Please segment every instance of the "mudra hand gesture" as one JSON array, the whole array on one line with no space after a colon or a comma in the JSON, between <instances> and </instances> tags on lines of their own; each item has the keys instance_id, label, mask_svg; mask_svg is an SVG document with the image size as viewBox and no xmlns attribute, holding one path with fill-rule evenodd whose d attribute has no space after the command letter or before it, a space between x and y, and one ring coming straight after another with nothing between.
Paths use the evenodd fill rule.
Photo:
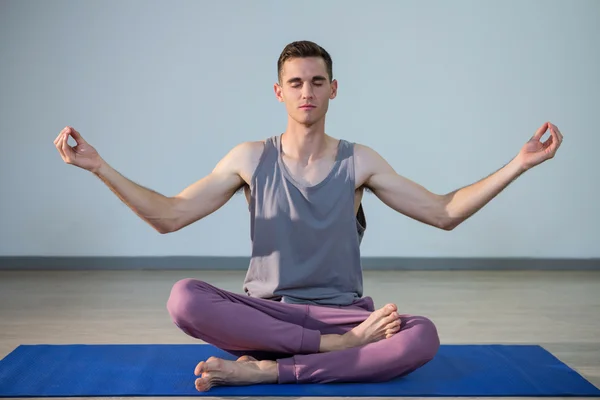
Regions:
<instances>
[{"instance_id":1,"label":"mudra hand gesture","mask_svg":"<svg viewBox=\"0 0 600 400\"><path fill-rule=\"evenodd\" d=\"M76 166L89 171L94 172L98 170L102 164L103 160L98 153L95 148L85 141L78 131L71 127L67 126L62 130L54 141L56 147L65 163ZM76 146L71 146L67 143L70 135L76 142Z\"/></svg>"},{"instance_id":2,"label":"mudra hand gesture","mask_svg":"<svg viewBox=\"0 0 600 400\"><path fill-rule=\"evenodd\" d=\"M553 158L561 144L563 139L563 136L557 127L550 122L546 122L539 128L533 136L522 148L517 156L517 158L524 169L527 170L549 159ZM540 142L542 137L549 128L551 136L544 142Z\"/></svg>"}]
</instances>

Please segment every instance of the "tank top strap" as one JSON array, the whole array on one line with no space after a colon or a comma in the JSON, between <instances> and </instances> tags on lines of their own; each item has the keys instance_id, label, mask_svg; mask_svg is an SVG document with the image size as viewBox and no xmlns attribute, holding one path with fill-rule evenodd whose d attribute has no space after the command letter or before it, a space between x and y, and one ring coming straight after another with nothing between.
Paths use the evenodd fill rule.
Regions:
<instances>
[{"instance_id":1,"label":"tank top strap","mask_svg":"<svg viewBox=\"0 0 600 400\"><path fill-rule=\"evenodd\" d=\"M354 154L354 143L348 141L340 138L340 142L338 152L338 160L349 159L353 158Z\"/></svg>"}]
</instances>

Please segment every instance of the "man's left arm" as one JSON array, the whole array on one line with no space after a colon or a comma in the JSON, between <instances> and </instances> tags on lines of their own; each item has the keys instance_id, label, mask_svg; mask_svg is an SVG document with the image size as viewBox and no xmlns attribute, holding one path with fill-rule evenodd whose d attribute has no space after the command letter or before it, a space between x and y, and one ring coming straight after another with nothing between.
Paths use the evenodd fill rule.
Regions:
<instances>
[{"instance_id":1,"label":"man's left arm","mask_svg":"<svg viewBox=\"0 0 600 400\"><path fill-rule=\"evenodd\" d=\"M387 162L376 153L367 148L360 150L366 176L364 185L368 188L386 204L392 208L412 218L444 230L452 230L479 210L495 197L524 172L554 156L563 139L561 132L552 123L548 122L543 124L525 145L514 159L496 172L477 182L443 195L439 195L431 192L420 185L397 174ZM541 142L541 138L549 128L551 135L545 142Z\"/></svg>"}]
</instances>

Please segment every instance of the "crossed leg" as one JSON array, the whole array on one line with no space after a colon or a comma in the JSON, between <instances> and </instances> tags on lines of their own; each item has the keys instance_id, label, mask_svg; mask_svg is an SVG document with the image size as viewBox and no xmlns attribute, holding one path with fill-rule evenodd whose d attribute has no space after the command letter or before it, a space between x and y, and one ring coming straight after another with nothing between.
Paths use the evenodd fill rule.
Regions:
<instances>
[{"instance_id":1,"label":"crossed leg","mask_svg":"<svg viewBox=\"0 0 600 400\"><path fill-rule=\"evenodd\" d=\"M381 329L386 325L379 321L379 340L354 340L351 346L341 346L339 350L323 350L323 343L330 337L348 337L347 333L361 333L360 328L370 328L370 334L374 334L378 316L382 309L375 311L369 297L347 307L330 307L287 304L240 295L219 289L205 282L193 279L184 279L174 285L167 306L174 323L188 335L203 340L235 355L246 355L244 364L212 358L200 363L196 369L196 374L204 376L197 380L197 389L206 390L215 384L288 383L370 382L384 381L410 373L431 360L437 351L439 344L436 328L431 321L423 317L401 315L401 325L392 331ZM227 375L236 377L228 380Z\"/></svg>"}]
</instances>

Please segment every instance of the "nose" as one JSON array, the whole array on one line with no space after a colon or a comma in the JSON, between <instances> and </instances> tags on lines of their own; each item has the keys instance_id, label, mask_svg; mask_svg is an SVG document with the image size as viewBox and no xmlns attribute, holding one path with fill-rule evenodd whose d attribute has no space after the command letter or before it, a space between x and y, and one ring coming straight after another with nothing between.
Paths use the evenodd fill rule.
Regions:
<instances>
[{"instance_id":1,"label":"nose","mask_svg":"<svg viewBox=\"0 0 600 400\"><path fill-rule=\"evenodd\" d=\"M312 99L314 96L313 88L311 84L304 84L302 88L302 95L303 99Z\"/></svg>"}]
</instances>

